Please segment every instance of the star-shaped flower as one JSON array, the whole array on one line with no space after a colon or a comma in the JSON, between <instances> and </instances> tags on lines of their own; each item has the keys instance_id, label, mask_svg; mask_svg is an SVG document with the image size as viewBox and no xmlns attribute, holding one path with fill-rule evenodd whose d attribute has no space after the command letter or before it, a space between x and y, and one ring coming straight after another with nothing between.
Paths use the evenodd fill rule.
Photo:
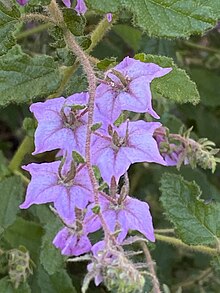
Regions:
<instances>
[{"instance_id":1,"label":"star-shaped flower","mask_svg":"<svg viewBox=\"0 0 220 293\"><path fill-rule=\"evenodd\" d=\"M84 165L79 165L75 170L72 166L69 170L65 169L65 165L60 171L61 161L55 161L57 162L37 164L33 163L23 167L23 169L29 172L32 177L27 189L26 199L19 207L25 209L34 204L40 204L52 202L61 218L67 223L72 223L75 219L75 206L81 209L85 208L89 201L93 201L93 195L91 183L87 169Z\"/></svg>"},{"instance_id":2,"label":"star-shaped flower","mask_svg":"<svg viewBox=\"0 0 220 293\"><path fill-rule=\"evenodd\" d=\"M104 116L108 117L110 123L113 123L119 116L122 110L127 110L142 113L147 112L155 118L159 118L158 114L152 109L150 84L153 79L166 75L173 69L171 68L163 68L153 63L146 63L127 57L124 60L112 69L107 72L105 82L101 84L97 87L96 98L96 103L97 107Z\"/></svg>"},{"instance_id":3,"label":"star-shaped flower","mask_svg":"<svg viewBox=\"0 0 220 293\"><path fill-rule=\"evenodd\" d=\"M30 109L38 121L38 126L35 133L35 150L33 154L35 154L56 149L61 149L65 155L65 153L72 154L72 150L79 152L83 156L85 151L86 131L86 127L88 116L86 107L88 100L88 93L78 93L71 96L66 99L62 97L32 104Z\"/></svg>"},{"instance_id":4,"label":"star-shaped flower","mask_svg":"<svg viewBox=\"0 0 220 293\"><path fill-rule=\"evenodd\" d=\"M123 199L121 195L116 195L116 199L115 204L111 202L105 198L100 196L100 211L109 229L112 233L118 230L122 231L118 234L117 240L121 244L127 235L129 230L134 230L138 231L144 235L147 239L153 242L155 241L154 231L153 227L152 218L150 213L148 204L146 202L127 196ZM97 221L99 221L98 216L96 216Z\"/></svg>"},{"instance_id":5,"label":"star-shaped flower","mask_svg":"<svg viewBox=\"0 0 220 293\"><path fill-rule=\"evenodd\" d=\"M141 162L153 162L166 165L166 163L161 155L160 155L157 144L153 136L154 130L162 125L157 122L147 122L139 120L140 121L130 122L126 121L118 127L113 127L110 134L100 134L97 132L93 139L92 148L92 154L93 164L98 166L104 180L110 185L112 176L114 176L117 183L119 179L127 170L132 163Z\"/></svg>"}]
</instances>

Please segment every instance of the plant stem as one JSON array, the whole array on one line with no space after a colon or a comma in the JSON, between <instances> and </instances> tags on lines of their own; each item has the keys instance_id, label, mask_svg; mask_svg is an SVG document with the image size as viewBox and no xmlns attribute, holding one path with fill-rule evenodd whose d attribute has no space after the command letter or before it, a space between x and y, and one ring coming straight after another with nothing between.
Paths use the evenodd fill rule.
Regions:
<instances>
[{"instance_id":1,"label":"plant stem","mask_svg":"<svg viewBox=\"0 0 220 293\"><path fill-rule=\"evenodd\" d=\"M9 164L9 169L13 172L17 171L20 167L24 157L26 154L30 154L32 152L33 148L33 138L29 136L26 136L20 145L13 157Z\"/></svg>"},{"instance_id":2,"label":"plant stem","mask_svg":"<svg viewBox=\"0 0 220 293\"><path fill-rule=\"evenodd\" d=\"M109 23L106 18L105 16L98 24L95 29L91 34L91 43L90 47L85 51L88 53L90 53L95 47L103 38L106 33L110 30L113 24L116 20L116 17L113 17L113 20Z\"/></svg>"},{"instance_id":3,"label":"plant stem","mask_svg":"<svg viewBox=\"0 0 220 293\"><path fill-rule=\"evenodd\" d=\"M155 234L157 240L160 241L165 242L172 245L177 246L177 247L187 249L196 252L198 252L211 255L216 255L219 253L217 249L201 245L192 246L194 245L188 245L183 242L179 239L172 237L162 235L158 234Z\"/></svg>"},{"instance_id":4,"label":"plant stem","mask_svg":"<svg viewBox=\"0 0 220 293\"><path fill-rule=\"evenodd\" d=\"M211 268L207 268L207 269L203 271L198 275L194 277L188 279L178 284L173 286L173 289L176 291L180 287L186 288L194 286L201 281L203 282L212 275L212 270Z\"/></svg>"},{"instance_id":5,"label":"plant stem","mask_svg":"<svg viewBox=\"0 0 220 293\"><path fill-rule=\"evenodd\" d=\"M147 243L141 242L140 244L145 255L147 264L149 268L149 271L152 277L153 287L153 292L156 293L161 293L159 282L157 277L156 274L154 267L154 263L151 257L151 255L146 244Z\"/></svg>"},{"instance_id":6,"label":"plant stem","mask_svg":"<svg viewBox=\"0 0 220 293\"><path fill-rule=\"evenodd\" d=\"M215 48L203 46L204 45L197 44L189 41L185 41L183 42L186 46L201 50L210 52L215 53L216 53L220 54L220 50Z\"/></svg>"},{"instance_id":7,"label":"plant stem","mask_svg":"<svg viewBox=\"0 0 220 293\"><path fill-rule=\"evenodd\" d=\"M34 21L38 21L48 23L54 23L55 25L55 22L49 17L45 15L34 13L29 13L31 14L22 15L20 19L20 21L29 22Z\"/></svg>"},{"instance_id":8,"label":"plant stem","mask_svg":"<svg viewBox=\"0 0 220 293\"><path fill-rule=\"evenodd\" d=\"M43 31L49 28L50 26L51 28L51 23L47 22L49 23L45 23L38 26L22 32L17 34L16 37L17 41L18 40L25 38L29 36Z\"/></svg>"},{"instance_id":9,"label":"plant stem","mask_svg":"<svg viewBox=\"0 0 220 293\"><path fill-rule=\"evenodd\" d=\"M67 28L63 19L63 17L55 0L52 0L48 8L51 16L63 30L64 38L65 41L70 50L76 55L80 62L87 77L88 82L89 86L88 93L89 91L88 112L88 118L86 138L85 154L86 162L90 179L92 184L94 195L94 200L95 204L99 205L99 195L98 186L92 166L91 159L91 154L90 150L91 146L91 140L92 132L91 128L93 124L93 118L95 101L96 87L97 80L94 72L87 55L80 46L79 46L71 32ZM105 231L105 237L109 238L113 238L109 230L101 213L99 213L99 217L104 231Z\"/></svg>"},{"instance_id":10,"label":"plant stem","mask_svg":"<svg viewBox=\"0 0 220 293\"><path fill-rule=\"evenodd\" d=\"M156 232L154 233L158 233L161 234L159 233L163 234L170 233L174 233L174 229L168 229L170 228L166 229L157 229L153 230Z\"/></svg>"}]
</instances>

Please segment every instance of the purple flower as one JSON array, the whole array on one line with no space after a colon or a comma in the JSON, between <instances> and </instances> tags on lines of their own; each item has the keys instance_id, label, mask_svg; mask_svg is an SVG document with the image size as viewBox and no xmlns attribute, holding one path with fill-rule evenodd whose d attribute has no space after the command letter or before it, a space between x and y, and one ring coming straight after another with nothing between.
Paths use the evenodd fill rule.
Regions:
<instances>
[{"instance_id":1,"label":"purple flower","mask_svg":"<svg viewBox=\"0 0 220 293\"><path fill-rule=\"evenodd\" d=\"M29 172L32 177L27 189L26 199L19 207L25 209L34 204L40 204L53 202L56 209L61 218L67 223L72 223L75 219L75 206L81 209L85 208L89 201L93 201L91 181L90 180L87 169L83 164L74 169L73 166L67 172L67 168L65 165L60 171L61 161L55 161L57 162L37 164L33 163L23 167L23 169Z\"/></svg>"},{"instance_id":2,"label":"purple flower","mask_svg":"<svg viewBox=\"0 0 220 293\"><path fill-rule=\"evenodd\" d=\"M182 144L178 144L170 143L169 140L169 135L164 127L163 126L159 128L158 128L154 135L155 140L157 141L158 147L162 156L166 162L167 164L167 166L177 166L182 157L184 153L184 148ZM189 163L187 159L188 158L184 158L184 164L186 165Z\"/></svg>"},{"instance_id":3,"label":"purple flower","mask_svg":"<svg viewBox=\"0 0 220 293\"><path fill-rule=\"evenodd\" d=\"M77 233L73 230L69 228L66 227L61 230L60 230L56 236L53 241L53 243L56 247L60 249L62 254L65 255L71 255L78 256L85 253L90 251L92 246L90 241L86 235L77 235Z\"/></svg>"},{"instance_id":4,"label":"purple flower","mask_svg":"<svg viewBox=\"0 0 220 293\"><path fill-rule=\"evenodd\" d=\"M71 0L62 0L65 6L69 8L71 7Z\"/></svg>"},{"instance_id":5,"label":"purple flower","mask_svg":"<svg viewBox=\"0 0 220 293\"><path fill-rule=\"evenodd\" d=\"M17 2L18 3L23 6L27 4L29 1L30 0L16 0Z\"/></svg>"},{"instance_id":6,"label":"purple flower","mask_svg":"<svg viewBox=\"0 0 220 293\"><path fill-rule=\"evenodd\" d=\"M109 23L110 22L112 21L112 13L108 13L107 12L106 17Z\"/></svg>"},{"instance_id":7,"label":"purple flower","mask_svg":"<svg viewBox=\"0 0 220 293\"><path fill-rule=\"evenodd\" d=\"M61 149L71 155L73 150L79 152L83 157L85 150L87 116L88 118L86 106L88 101L88 93L78 93L71 96L66 99L62 97L32 104L30 109L38 121L38 126L35 133L35 150L33 154L35 154L56 149ZM76 108L79 106L85 106L85 108L80 110ZM78 105L75 108L74 105Z\"/></svg>"},{"instance_id":8,"label":"purple flower","mask_svg":"<svg viewBox=\"0 0 220 293\"><path fill-rule=\"evenodd\" d=\"M77 3L75 7L75 11L76 11L78 15L82 15L80 14L84 15L86 13L87 9L86 5L85 4L84 0L77 0Z\"/></svg>"},{"instance_id":9,"label":"purple flower","mask_svg":"<svg viewBox=\"0 0 220 293\"><path fill-rule=\"evenodd\" d=\"M114 204L105 198L100 196L100 206L102 215L109 229L112 233L118 230L122 230L119 234L117 239L120 244L123 241L127 235L129 230L136 230L143 234L146 238L153 242L155 241L154 231L153 227L152 218L150 213L148 204L147 203L131 197L127 195L124 199L119 195L115 195L117 196L116 200ZM98 216L96 216L98 221L99 221Z\"/></svg>"},{"instance_id":10,"label":"purple flower","mask_svg":"<svg viewBox=\"0 0 220 293\"><path fill-rule=\"evenodd\" d=\"M113 175L118 183L120 176L121 176L125 173L131 164L137 162L153 162L166 165L166 163L161 155L160 155L157 144L153 136L154 130L162 125L157 122L147 122L139 120L141 121L129 122L125 122L118 127L112 128L112 133L103 135L94 135L92 146L92 154L93 164L98 166L102 176L105 181L110 184Z\"/></svg>"},{"instance_id":11,"label":"purple flower","mask_svg":"<svg viewBox=\"0 0 220 293\"><path fill-rule=\"evenodd\" d=\"M155 78L163 76L170 72L173 68L164 68L152 63L145 63L126 56L122 62L106 73L106 81L97 87L96 98L96 104L101 113L109 119L110 123L112 123L117 119L121 112L121 110L127 110L140 113L147 112L155 118L159 118L159 117L152 107L150 85L151 81Z\"/></svg>"}]
</instances>

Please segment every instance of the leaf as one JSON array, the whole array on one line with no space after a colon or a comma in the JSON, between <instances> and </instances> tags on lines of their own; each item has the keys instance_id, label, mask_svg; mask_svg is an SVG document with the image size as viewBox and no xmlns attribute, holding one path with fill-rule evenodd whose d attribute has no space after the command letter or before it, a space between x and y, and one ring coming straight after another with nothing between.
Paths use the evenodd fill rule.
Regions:
<instances>
[{"instance_id":1,"label":"leaf","mask_svg":"<svg viewBox=\"0 0 220 293\"><path fill-rule=\"evenodd\" d=\"M217 72L202 68L191 68L189 72L190 75L196 83L201 96L201 103L207 106L213 106L211 107L219 106L220 104L220 90L219 86L220 82L220 78L218 72Z\"/></svg>"},{"instance_id":2,"label":"leaf","mask_svg":"<svg viewBox=\"0 0 220 293\"><path fill-rule=\"evenodd\" d=\"M60 269L60 271L50 276L46 273L43 267L39 267L38 272L38 285L41 289L41 293L65 293L69 292L73 293L77 293L76 289L75 289L69 276L65 270L64 269Z\"/></svg>"},{"instance_id":3,"label":"leaf","mask_svg":"<svg viewBox=\"0 0 220 293\"><path fill-rule=\"evenodd\" d=\"M204 200L200 199L201 192L199 186L194 181L192 182L185 181L181 176L165 173L162 178L160 189L162 193L161 201L166 214L174 225L178 234L182 241L190 245L203 245L216 244L217 239L220 235L220 203L215 203L205 204Z\"/></svg>"},{"instance_id":4,"label":"leaf","mask_svg":"<svg viewBox=\"0 0 220 293\"><path fill-rule=\"evenodd\" d=\"M220 0L208 0L210 1L202 0L198 1L194 0L175 0L177 1L169 0L118 0L110 1L88 0L86 2L89 8L96 10L103 13L112 12L119 12L123 7L133 13L134 18L134 22L151 36L171 38L184 37L188 37L193 34L201 33L214 26L218 20L220 7Z\"/></svg>"},{"instance_id":5,"label":"leaf","mask_svg":"<svg viewBox=\"0 0 220 293\"><path fill-rule=\"evenodd\" d=\"M8 277L3 277L5 278L0 279L0 288L2 293L31 293L31 290L28 284L26 283L20 284L18 288L16 290L13 286Z\"/></svg>"},{"instance_id":6,"label":"leaf","mask_svg":"<svg viewBox=\"0 0 220 293\"><path fill-rule=\"evenodd\" d=\"M19 46L15 46L5 55L0 58L0 106L5 106L11 102L22 103L27 102L34 98L39 97L46 97L55 91L59 87L61 80L61 76L57 67L56 64L51 57L45 55L41 56L37 56L32 58L26 54L21 51Z\"/></svg>"},{"instance_id":7,"label":"leaf","mask_svg":"<svg viewBox=\"0 0 220 293\"><path fill-rule=\"evenodd\" d=\"M30 253L31 260L32 258L35 263L37 263L41 242L41 238L43 235L43 230L41 226L33 222L29 221L23 219L18 217L14 223L7 229L3 235L5 240L14 248L19 247L20 245L25 247Z\"/></svg>"},{"instance_id":8,"label":"leaf","mask_svg":"<svg viewBox=\"0 0 220 293\"><path fill-rule=\"evenodd\" d=\"M205 0L198 1L194 0L175 0L177 1L169 0L138 0L140 1L132 0L122 0L122 1L128 9L134 13L134 17L136 24L151 36L172 38L181 37L188 37L193 34L198 34L216 25L218 17L216 14L215 10L220 8L220 2L217 0L209 1L209 3Z\"/></svg>"},{"instance_id":9,"label":"leaf","mask_svg":"<svg viewBox=\"0 0 220 293\"><path fill-rule=\"evenodd\" d=\"M181 103L191 102L193 104L197 104L200 100L198 91L194 82L190 80L189 76L187 75L185 71L179 68L174 64L172 59L164 56L147 55L143 53L135 55L135 59L137 59L143 62L150 62L155 63L163 67L171 67L174 69L170 73L158 79L154 79L151 84L151 88L154 93L161 95L166 98L173 100L176 102Z\"/></svg>"},{"instance_id":10,"label":"leaf","mask_svg":"<svg viewBox=\"0 0 220 293\"><path fill-rule=\"evenodd\" d=\"M65 8L63 10L63 14L64 20L68 28L71 32L73 34L76 36L80 36L83 35L84 30L85 26L85 18L82 16L77 15L77 13L71 9Z\"/></svg>"},{"instance_id":11,"label":"leaf","mask_svg":"<svg viewBox=\"0 0 220 293\"><path fill-rule=\"evenodd\" d=\"M22 184L20 178L15 176L7 178L0 182L0 200L1 204L0 213L0 234L4 232L4 230L12 224L16 219L16 215L19 211L19 207L18 207L22 200L23 192L24 192Z\"/></svg>"},{"instance_id":12,"label":"leaf","mask_svg":"<svg viewBox=\"0 0 220 293\"><path fill-rule=\"evenodd\" d=\"M134 28L125 24L119 24L114 26L113 25L113 30L117 35L121 37L121 38L129 47L135 51L136 51L139 49L142 35L141 31L136 28Z\"/></svg>"},{"instance_id":13,"label":"leaf","mask_svg":"<svg viewBox=\"0 0 220 293\"><path fill-rule=\"evenodd\" d=\"M45 227L44 225L45 231L45 233L42 239L42 243L40 255L40 261L46 271L49 275L51 275L60 271L64 265L64 261L65 259L61 254L59 249L55 248L52 242L55 236L58 232L62 226L59 220L53 218L50 222L49 221Z\"/></svg>"},{"instance_id":14,"label":"leaf","mask_svg":"<svg viewBox=\"0 0 220 293\"><path fill-rule=\"evenodd\" d=\"M20 16L20 13L16 6L9 5L3 4L1 1L0 4L0 52L0 56L6 54L8 50L12 48L15 44L16 42L13 34L16 28L16 25L18 20Z\"/></svg>"}]
</instances>

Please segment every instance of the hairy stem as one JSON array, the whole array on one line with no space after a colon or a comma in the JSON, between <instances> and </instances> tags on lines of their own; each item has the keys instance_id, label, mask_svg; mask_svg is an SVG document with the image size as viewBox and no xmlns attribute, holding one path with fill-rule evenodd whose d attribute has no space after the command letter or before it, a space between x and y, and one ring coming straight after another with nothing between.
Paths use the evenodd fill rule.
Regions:
<instances>
[{"instance_id":1,"label":"hairy stem","mask_svg":"<svg viewBox=\"0 0 220 293\"><path fill-rule=\"evenodd\" d=\"M96 77L88 56L78 44L72 34L68 29L65 24L61 13L57 4L55 0L52 0L48 8L51 16L63 30L64 38L65 41L70 50L76 55L80 62L87 77L88 82L89 86L88 93L89 91L88 112L88 118L86 140L85 153L86 163L88 170L89 175L93 188L94 196L94 200L95 204L99 205L99 193L98 189L99 187L95 177L91 162L91 140L92 132L91 128L93 124L94 107L95 103L96 84L97 82ZM108 238L112 235L109 230L101 213L99 213L99 217L106 237Z\"/></svg>"},{"instance_id":2,"label":"hairy stem","mask_svg":"<svg viewBox=\"0 0 220 293\"><path fill-rule=\"evenodd\" d=\"M34 13L29 13L31 14L22 15L20 19L20 20L25 22L38 21L48 23L54 23L55 25L55 22L48 16L40 14Z\"/></svg>"},{"instance_id":3,"label":"hairy stem","mask_svg":"<svg viewBox=\"0 0 220 293\"><path fill-rule=\"evenodd\" d=\"M48 22L49 23L44 23L38 26L21 32L17 34L16 35L16 39L19 40L27 37L32 35L43 31L51 27L52 24Z\"/></svg>"},{"instance_id":4,"label":"hairy stem","mask_svg":"<svg viewBox=\"0 0 220 293\"><path fill-rule=\"evenodd\" d=\"M182 42L187 46L190 47L204 51L215 53L220 54L220 50L216 48L208 47L198 44L194 43L190 41L186 41Z\"/></svg>"},{"instance_id":5,"label":"hairy stem","mask_svg":"<svg viewBox=\"0 0 220 293\"><path fill-rule=\"evenodd\" d=\"M33 150L33 138L29 136L26 136L15 153L9 164L9 169L13 172L17 171L20 167L24 157L26 154L30 154Z\"/></svg>"},{"instance_id":6,"label":"hairy stem","mask_svg":"<svg viewBox=\"0 0 220 293\"><path fill-rule=\"evenodd\" d=\"M193 246L194 245L188 245L183 242L179 239L172 237L162 235L158 234L155 234L157 240L160 241L165 242L172 245L189 250L196 252L198 252L210 255L216 255L219 253L217 249L201 245L197 245Z\"/></svg>"},{"instance_id":7,"label":"hairy stem","mask_svg":"<svg viewBox=\"0 0 220 293\"><path fill-rule=\"evenodd\" d=\"M90 47L85 51L88 53L90 53L95 47L103 38L106 33L110 30L113 24L116 20L116 17L113 17L112 21L109 23L106 18L105 16L98 24L95 29L91 34L91 43Z\"/></svg>"},{"instance_id":8,"label":"hairy stem","mask_svg":"<svg viewBox=\"0 0 220 293\"><path fill-rule=\"evenodd\" d=\"M161 293L159 282L154 268L154 263L151 257L151 255L146 244L147 243L141 242L141 244L140 244L145 255L146 261L149 268L149 271L152 277L153 288L153 292L156 293Z\"/></svg>"}]
</instances>

